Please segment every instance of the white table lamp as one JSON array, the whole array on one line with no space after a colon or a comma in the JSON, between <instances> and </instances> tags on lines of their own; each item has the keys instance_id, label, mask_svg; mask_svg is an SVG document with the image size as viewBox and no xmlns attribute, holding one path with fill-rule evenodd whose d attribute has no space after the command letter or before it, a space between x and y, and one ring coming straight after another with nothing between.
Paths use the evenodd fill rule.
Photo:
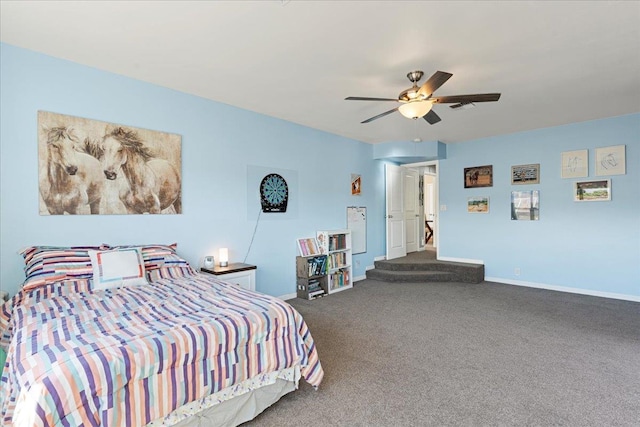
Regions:
<instances>
[{"instance_id":1,"label":"white table lamp","mask_svg":"<svg viewBox=\"0 0 640 427\"><path fill-rule=\"evenodd\" d=\"M221 267L225 267L228 266L228 248L220 248L219 253L219 262Z\"/></svg>"}]
</instances>

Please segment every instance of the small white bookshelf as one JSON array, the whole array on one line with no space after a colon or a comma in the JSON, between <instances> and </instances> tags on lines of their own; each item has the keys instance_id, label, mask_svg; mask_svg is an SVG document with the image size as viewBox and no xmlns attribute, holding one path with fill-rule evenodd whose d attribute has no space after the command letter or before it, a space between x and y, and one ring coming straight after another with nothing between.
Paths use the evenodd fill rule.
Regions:
<instances>
[{"instance_id":1,"label":"small white bookshelf","mask_svg":"<svg viewBox=\"0 0 640 427\"><path fill-rule=\"evenodd\" d=\"M351 230L347 229L341 229L339 230L322 230L316 232L316 240L320 254L327 255L328 263L327 275L328 279L328 293L330 294L352 288L353 287L352 276L352 251Z\"/></svg>"}]
</instances>

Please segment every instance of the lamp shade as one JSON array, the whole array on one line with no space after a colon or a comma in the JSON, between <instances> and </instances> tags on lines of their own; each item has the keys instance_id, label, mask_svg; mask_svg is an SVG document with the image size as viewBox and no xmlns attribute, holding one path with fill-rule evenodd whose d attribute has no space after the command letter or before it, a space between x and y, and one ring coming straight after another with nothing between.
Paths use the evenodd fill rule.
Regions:
<instances>
[{"instance_id":1,"label":"lamp shade","mask_svg":"<svg viewBox=\"0 0 640 427\"><path fill-rule=\"evenodd\" d=\"M219 259L220 265L221 267L225 267L228 266L228 248L220 248L219 253Z\"/></svg>"},{"instance_id":2,"label":"lamp shade","mask_svg":"<svg viewBox=\"0 0 640 427\"><path fill-rule=\"evenodd\" d=\"M419 100L414 101L410 101L403 104L399 108L400 113L405 117L415 119L423 117L431 110L432 106L432 102Z\"/></svg>"}]
</instances>

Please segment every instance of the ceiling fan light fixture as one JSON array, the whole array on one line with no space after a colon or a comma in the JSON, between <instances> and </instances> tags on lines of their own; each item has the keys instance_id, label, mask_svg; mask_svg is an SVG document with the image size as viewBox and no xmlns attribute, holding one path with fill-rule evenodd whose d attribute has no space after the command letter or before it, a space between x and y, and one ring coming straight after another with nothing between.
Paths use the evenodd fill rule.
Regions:
<instances>
[{"instance_id":1,"label":"ceiling fan light fixture","mask_svg":"<svg viewBox=\"0 0 640 427\"><path fill-rule=\"evenodd\" d=\"M422 100L417 100L402 104L398 109L403 116L407 118L415 119L424 117L431 109L433 104L431 102Z\"/></svg>"}]
</instances>

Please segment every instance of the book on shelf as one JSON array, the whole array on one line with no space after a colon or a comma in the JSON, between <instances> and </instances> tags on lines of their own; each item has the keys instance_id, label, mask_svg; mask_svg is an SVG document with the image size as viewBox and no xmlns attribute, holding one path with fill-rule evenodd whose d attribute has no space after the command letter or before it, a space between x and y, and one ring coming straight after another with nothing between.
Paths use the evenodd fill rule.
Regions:
<instances>
[{"instance_id":1,"label":"book on shelf","mask_svg":"<svg viewBox=\"0 0 640 427\"><path fill-rule=\"evenodd\" d=\"M297 240L298 249L301 256L314 256L320 254L317 242L315 238L301 238Z\"/></svg>"}]
</instances>

